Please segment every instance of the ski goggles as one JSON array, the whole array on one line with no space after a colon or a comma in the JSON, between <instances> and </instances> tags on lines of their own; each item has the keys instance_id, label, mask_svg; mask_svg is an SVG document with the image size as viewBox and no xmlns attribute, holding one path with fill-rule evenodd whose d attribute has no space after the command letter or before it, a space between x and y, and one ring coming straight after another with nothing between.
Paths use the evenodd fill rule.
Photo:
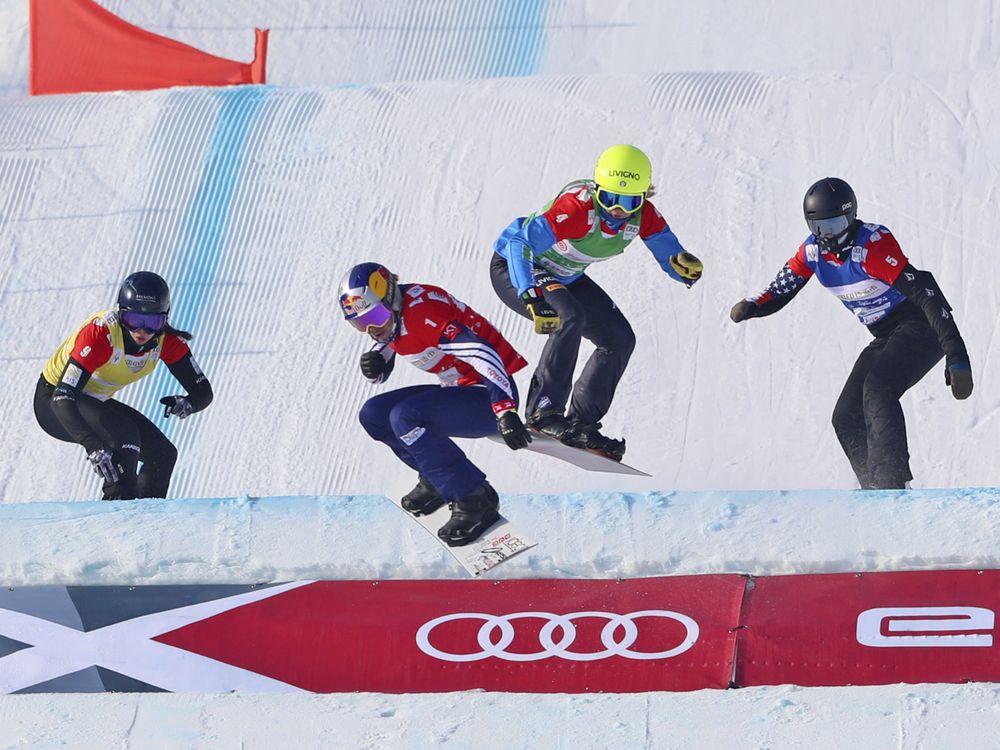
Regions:
<instances>
[{"instance_id":1,"label":"ski goggles","mask_svg":"<svg viewBox=\"0 0 1000 750\"><path fill-rule=\"evenodd\" d=\"M599 189L596 194L596 199L600 206L606 210L610 211L617 208L629 213L633 213L639 209L644 202L645 198L644 194L635 195L621 194Z\"/></svg>"},{"instance_id":2,"label":"ski goggles","mask_svg":"<svg viewBox=\"0 0 1000 750\"><path fill-rule=\"evenodd\" d=\"M346 318L351 325L361 332L368 333L371 328L379 328L383 326L392 319L393 311L381 303L378 303L361 313Z\"/></svg>"},{"instance_id":3,"label":"ski goggles","mask_svg":"<svg viewBox=\"0 0 1000 750\"><path fill-rule=\"evenodd\" d=\"M158 334L165 328L167 320L167 315L163 313L144 313L133 311L123 311L121 314L121 322L126 329L134 331L143 330L152 334Z\"/></svg>"},{"instance_id":4,"label":"ski goggles","mask_svg":"<svg viewBox=\"0 0 1000 750\"><path fill-rule=\"evenodd\" d=\"M847 231L850 226L850 222L847 216L841 215L828 218L818 219L808 219L807 223L810 230L817 239L824 237L837 237Z\"/></svg>"}]
</instances>

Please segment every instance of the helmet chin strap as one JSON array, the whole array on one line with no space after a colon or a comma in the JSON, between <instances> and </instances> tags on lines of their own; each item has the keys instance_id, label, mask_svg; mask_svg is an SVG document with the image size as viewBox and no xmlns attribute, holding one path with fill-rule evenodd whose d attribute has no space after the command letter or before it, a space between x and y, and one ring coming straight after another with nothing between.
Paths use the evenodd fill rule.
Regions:
<instances>
[{"instance_id":1,"label":"helmet chin strap","mask_svg":"<svg viewBox=\"0 0 1000 750\"><path fill-rule=\"evenodd\" d=\"M402 316L400 310L393 310L393 325L388 339L386 343L390 343L396 339L400 333Z\"/></svg>"},{"instance_id":2,"label":"helmet chin strap","mask_svg":"<svg viewBox=\"0 0 1000 750\"><path fill-rule=\"evenodd\" d=\"M371 335L371 338L384 346L390 344L398 337L401 326L401 311L393 311L393 315L392 319L393 323L387 338L383 340Z\"/></svg>"}]
</instances>

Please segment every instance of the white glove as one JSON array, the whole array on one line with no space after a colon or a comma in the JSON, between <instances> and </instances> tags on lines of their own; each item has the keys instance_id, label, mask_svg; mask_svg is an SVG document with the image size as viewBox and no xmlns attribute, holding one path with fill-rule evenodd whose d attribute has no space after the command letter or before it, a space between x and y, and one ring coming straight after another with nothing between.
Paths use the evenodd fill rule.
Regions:
<instances>
[{"instance_id":1,"label":"white glove","mask_svg":"<svg viewBox=\"0 0 1000 750\"><path fill-rule=\"evenodd\" d=\"M160 403L165 406L164 417L169 418L172 414L182 420L193 414L193 407L185 396L181 395L175 395L173 396L166 396L160 399Z\"/></svg>"},{"instance_id":2,"label":"white glove","mask_svg":"<svg viewBox=\"0 0 1000 750\"><path fill-rule=\"evenodd\" d=\"M113 456L112 452L106 448L100 448L88 454L88 459L97 474L102 477L109 483L114 483L118 481L119 477L118 469L113 462Z\"/></svg>"}]
</instances>

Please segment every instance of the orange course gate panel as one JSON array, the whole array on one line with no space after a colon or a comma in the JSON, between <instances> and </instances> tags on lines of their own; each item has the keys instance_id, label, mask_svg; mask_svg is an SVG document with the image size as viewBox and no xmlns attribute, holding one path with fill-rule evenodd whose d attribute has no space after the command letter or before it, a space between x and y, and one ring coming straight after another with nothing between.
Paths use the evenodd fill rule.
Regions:
<instances>
[{"instance_id":1,"label":"orange course gate panel","mask_svg":"<svg viewBox=\"0 0 1000 750\"><path fill-rule=\"evenodd\" d=\"M253 62L244 63L210 55L186 44L152 33L128 23L90 0L30 0L30 93L34 95L125 90L144 90L177 86L217 86L264 83L268 31L255 28L255 48Z\"/></svg>"}]
</instances>

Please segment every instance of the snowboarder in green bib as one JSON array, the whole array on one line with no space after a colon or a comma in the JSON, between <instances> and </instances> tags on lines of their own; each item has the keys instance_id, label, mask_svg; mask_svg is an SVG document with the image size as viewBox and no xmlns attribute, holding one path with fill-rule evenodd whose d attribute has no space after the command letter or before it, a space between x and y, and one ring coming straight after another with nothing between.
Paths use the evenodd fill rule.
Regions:
<instances>
[{"instance_id":1,"label":"snowboarder in green bib","mask_svg":"<svg viewBox=\"0 0 1000 750\"><path fill-rule=\"evenodd\" d=\"M652 202L651 165L647 156L633 145L616 145L603 152L597 161L594 179L570 182L542 211L515 219L496 240L490 270L494 289L506 306L534 322L535 333L549 335L532 377L526 402L527 426L572 446L589 449L621 461L626 441L605 436L598 432L635 345L635 335L624 315L607 293L585 273L590 264L618 256L637 237L643 240L663 270L672 278L691 287L702 275L702 263L685 249ZM575 385L572 380L582 338L588 338L596 347Z\"/></svg>"}]
</instances>

